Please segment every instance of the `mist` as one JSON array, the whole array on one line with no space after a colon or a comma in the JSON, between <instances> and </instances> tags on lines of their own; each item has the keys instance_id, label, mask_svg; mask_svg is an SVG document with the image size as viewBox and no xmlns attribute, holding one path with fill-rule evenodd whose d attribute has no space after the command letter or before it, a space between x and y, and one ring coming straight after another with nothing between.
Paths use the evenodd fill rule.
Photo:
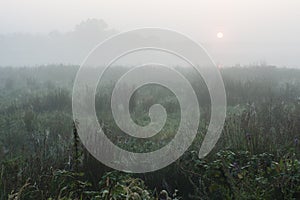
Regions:
<instances>
[{"instance_id":1,"label":"mist","mask_svg":"<svg viewBox=\"0 0 300 200\"><path fill-rule=\"evenodd\" d=\"M0 200L159 200L181 200L284 199L289 200L300 199L300 1L268 0L206 0L150 0L99 0L0 0Z\"/></svg>"},{"instance_id":2,"label":"mist","mask_svg":"<svg viewBox=\"0 0 300 200\"><path fill-rule=\"evenodd\" d=\"M115 1L87 2L66 0L62 1L41 2L36 0L26 1L14 0L12 1L1 1L0 6L0 66L14 65L12 66L38 65L59 63L68 64L80 64L92 48L109 36L117 33L143 27L163 27L183 33L202 45L208 52L216 63L221 66L248 65L257 65L261 63L283 67L300 67L298 52L300 52L300 18L299 14L300 4L297 0L287 2L282 0L274 1L248 1L240 2L232 0L228 1L191 1L187 2L167 0L163 2L155 0L150 2L132 0L124 2ZM218 32L222 32L225 36L221 39L216 37ZM81 23L86 23L90 27L85 27ZM81 25L81 29L76 29Z\"/></svg>"}]
</instances>

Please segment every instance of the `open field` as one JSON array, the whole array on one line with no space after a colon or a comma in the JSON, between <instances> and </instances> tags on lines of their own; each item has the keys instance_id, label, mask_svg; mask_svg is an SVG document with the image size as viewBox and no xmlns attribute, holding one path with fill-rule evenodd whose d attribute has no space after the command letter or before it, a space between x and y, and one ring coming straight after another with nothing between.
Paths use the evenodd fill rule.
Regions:
<instances>
[{"instance_id":1,"label":"open field","mask_svg":"<svg viewBox=\"0 0 300 200\"><path fill-rule=\"evenodd\" d=\"M81 143L72 116L72 87L78 66L65 66L61 65L30 68L0 68L0 200L9 199L130 199L158 199L167 194L171 199L300 199L300 70L266 66L243 68L234 67L221 69L227 96L227 115L222 135L217 145L205 159L198 159L198 151L206 131L210 115L210 100L206 86L200 77L196 77L191 69L178 68L192 84L200 103L201 117L197 137L187 152L173 164L159 171L143 174L128 174L115 171L103 165L91 156ZM157 86L146 86L138 90L131 99L129 106L133 120L138 124L143 125L149 123L148 110L151 105L159 103L165 107L169 117L161 132L148 140L132 138L122 132L114 122L110 109L110 98L114 82L127 69L120 67L110 70L111 75L98 90L95 100L98 118L111 141L120 147L135 152L149 152L160 148L170 142L177 130L180 117L179 105L174 95L165 88Z\"/></svg>"}]
</instances>

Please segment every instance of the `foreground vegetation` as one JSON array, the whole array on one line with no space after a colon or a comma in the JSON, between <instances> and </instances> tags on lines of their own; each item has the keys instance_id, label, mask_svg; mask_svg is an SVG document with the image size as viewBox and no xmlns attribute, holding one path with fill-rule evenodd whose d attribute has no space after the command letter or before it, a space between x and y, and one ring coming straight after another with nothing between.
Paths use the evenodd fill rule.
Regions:
<instances>
[{"instance_id":1,"label":"foreground vegetation","mask_svg":"<svg viewBox=\"0 0 300 200\"><path fill-rule=\"evenodd\" d=\"M201 112L198 136L190 148L181 158L171 165L156 172L141 174L128 174L114 171L95 160L80 143L76 126L72 119L71 102L71 92L77 66L48 66L36 68L0 68L0 172L0 199L152 199L300 199L300 193L300 74L300 70L290 69L280 69L273 67L231 68L221 70L227 93L228 111L222 137L210 155L204 159L198 159L197 154L206 130L210 114L208 93L204 83L191 69L178 69L189 79L199 99ZM96 110L102 125L113 142L123 148L137 152L148 152L161 147L170 141L176 132L179 118L178 102L174 96L163 87L145 87L135 93L130 102L131 115L137 123L144 124L148 122L147 114L149 107L155 103L162 103L168 112L168 120L161 133L147 141L130 138L119 130L112 118L109 108L109 97L113 87L113 83L127 69L120 67L107 72L110 79L105 80L96 97Z\"/></svg>"}]
</instances>

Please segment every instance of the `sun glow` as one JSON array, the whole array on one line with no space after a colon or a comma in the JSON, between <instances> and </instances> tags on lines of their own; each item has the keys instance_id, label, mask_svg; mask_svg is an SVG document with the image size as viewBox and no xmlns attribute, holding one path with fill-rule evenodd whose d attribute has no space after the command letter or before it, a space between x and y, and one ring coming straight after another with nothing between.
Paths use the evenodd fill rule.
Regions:
<instances>
[{"instance_id":1,"label":"sun glow","mask_svg":"<svg viewBox=\"0 0 300 200\"><path fill-rule=\"evenodd\" d=\"M222 37L223 39L224 34L222 32L218 32L217 34L217 38L221 39Z\"/></svg>"}]
</instances>

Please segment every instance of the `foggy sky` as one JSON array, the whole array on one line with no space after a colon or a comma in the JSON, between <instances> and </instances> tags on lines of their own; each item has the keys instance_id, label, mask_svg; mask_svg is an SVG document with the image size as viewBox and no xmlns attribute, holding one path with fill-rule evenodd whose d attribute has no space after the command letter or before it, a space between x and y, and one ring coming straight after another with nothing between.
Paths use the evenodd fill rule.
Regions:
<instances>
[{"instance_id":1,"label":"foggy sky","mask_svg":"<svg viewBox=\"0 0 300 200\"><path fill-rule=\"evenodd\" d=\"M40 37L49 36L49 32L63 34L65 39L69 33L73 33L77 24L90 18L102 19L109 25L106 29L108 35L113 33L142 27L159 27L172 29L188 35L205 47L215 62L225 66L240 64L244 65L261 62L266 62L274 65L292 67L300 67L300 1L272 0L253 0L237 1L212 0L202 1L196 0L192 1L172 0L128 0L124 1L108 0L97 1L93 0L25 0L0 0L0 55L0 65L20 65L13 57L13 53L20 50L23 44L17 41L6 40L12 37L13 33L25 33L29 35L34 35L34 39L26 42L35 44ZM36 63L26 62L26 58L21 59L24 65L29 64L41 64L47 62L63 62L67 60L64 56L69 56L69 63L78 64L80 59L85 57L86 50L73 54L59 54L53 59L43 58L43 54L36 59ZM219 40L216 36L218 32L224 32L224 38ZM93 46L92 42L97 42L102 39L100 37L96 40L91 40L87 47ZM13 48L17 46L17 50L9 51L4 48ZM74 44L73 48L79 48Z\"/></svg>"}]
</instances>

